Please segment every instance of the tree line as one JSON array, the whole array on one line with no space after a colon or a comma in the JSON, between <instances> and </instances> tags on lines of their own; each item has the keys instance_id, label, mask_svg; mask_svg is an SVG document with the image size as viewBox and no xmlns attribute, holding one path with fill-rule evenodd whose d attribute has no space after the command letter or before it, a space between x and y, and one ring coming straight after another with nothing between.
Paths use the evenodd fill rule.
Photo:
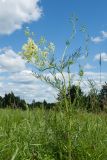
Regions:
<instances>
[{"instance_id":1,"label":"tree line","mask_svg":"<svg viewBox=\"0 0 107 160\"><path fill-rule=\"evenodd\" d=\"M4 97L1 97L0 95L0 108L6 109L5 108L20 109L25 110L29 108L29 109L33 109L37 107L45 107L47 109L51 108L56 104L52 103L48 103L44 100L43 102L35 102L35 100L31 101L33 102L31 103L30 104L25 101L26 100L19 98L21 97L15 96L13 92L7 94L5 94Z\"/></svg>"},{"instance_id":2,"label":"tree line","mask_svg":"<svg viewBox=\"0 0 107 160\"><path fill-rule=\"evenodd\" d=\"M107 83L105 83L102 87L100 91L101 92L97 92L93 87L87 95L83 93L83 92L79 86L73 85L69 88L67 88L66 95L67 96L65 98L63 92L60 91L60 92L57 97L57 102L55 103L49 103L44 100L43 102L35 102L35 100L33 100L30 104L28 103L24 100L17 96L15 96L13 92L6 94L2 98L0 95L0 108L4 108L20 109L25 110L29 108L29 109L33 109L39 107L44 107L46 109L54 109L52 108L62 105L62 106L66 103L63 103L64 99L66 98L67 102L68 100L68 105L70 105L75 108L80 108L84 109L88 111L107 111Z\"/></svg>"},{"instance_id":3,"label":"tree line","mask_svg":"<svg viewBox=\"0 0 107 160\"><path fill-rule=\"evenodd\" d=\"M85 93L81 90L80 86L73 85L69 88L67 88L66 95L66 96L65 98L63 92L60 91L59 95L58 93L58 101L63 103L62 104L63 106L64 102L63 104L64 99L67 99L68 100L68 104L70 107L70 105L75 108L79 108L84 109L88 111L92 111L96 112L101 111L106 111L107 113L107 83L105 82L104 86L103 84L101 90L98 92L94 85L94 83L90 81L91 85L91 88L88 94L83 94Z\"/></svg>"}]
</instances>

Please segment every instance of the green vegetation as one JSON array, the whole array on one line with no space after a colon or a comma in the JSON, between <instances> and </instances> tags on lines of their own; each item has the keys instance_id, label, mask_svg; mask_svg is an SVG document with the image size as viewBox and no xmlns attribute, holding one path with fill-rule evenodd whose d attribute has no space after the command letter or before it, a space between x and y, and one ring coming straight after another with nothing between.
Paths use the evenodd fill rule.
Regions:
<instances>
[{"instance_id":1,"label":"green vegetation","mask_svg":"<svg viewBox=\"0 0 107 160\"><path fill-rule=\"evenodd\" d=\"M52 42L48 43L43 36L37 42L34 38L34 34L27 27L25 33L28 37L27 42L23 45L22 50L20 54L35 70L31 72L35 77L57 89L58 93L58 101L54 104L48 104L45 100L43 103L33 101L32 104L28 104L23 100L16 96L12 93L4 95L4 98L0 97L0 108L5 108L0 110L0 159L3 160L107 160L107 117L105 111L107 111L107 84L104 85L99 93L98 93L94 83L92 80L89 80L90 87L90 91L88 95L84 94L81 89L81 84L84 73L83 66L80 64L79 59L81 55L85 57L84 60L85 62L88 55L88 45L89 37L84 27L81 28L82 34L83 32L85 36L84 41L85 46L81 49L80 47L74 50L70 53L68 52L76 33L76 25L78 18L74 16L71 18L72 26L72 32L69 37L65 44L65 47L60 58L57 61L55 54L55 46ZM77 85L73 85L73 80L71 71L73 65L79 65Z\"/></svg>"},{"instance_id":2,"label":"green vegetation","mask_svg":"<svg viewBox=\"0 0 107 160\"><path fill-rule=\"evenodd\" d=\"M68 156L67 143L68 143L67 138L68 126L67 128L68 122L67 117L65 112L60 112L53 110L35 109L37 110L29 111L13 110L9 109L3 110L1 108L0 113L0 160L57 160L68 160ZM106 160L107 156L107 117L105 113L98 114L94 114L85 112L79 110L75 111L75 110L70 112L71 120L71 133L70 137L71 147L71 160Z\"/></svg>"}]
</instances>

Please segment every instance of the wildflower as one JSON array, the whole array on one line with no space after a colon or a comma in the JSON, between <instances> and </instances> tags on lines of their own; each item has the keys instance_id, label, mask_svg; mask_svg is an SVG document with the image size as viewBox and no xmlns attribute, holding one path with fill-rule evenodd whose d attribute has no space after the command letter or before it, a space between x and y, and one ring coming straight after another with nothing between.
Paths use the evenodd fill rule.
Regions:
<instances>
[{"instance_id":1,"label":"wildflower","mask_svg":"<svg viewBox=\"0 0 107 160\"><path fill-rule=\"evenodd\" d=\"M29 58L27 59L31 59L32 56L36 54L38 54L38 47L35 43L31 38L29 38L27 43L23 45L23 47L22 48L24 57Z\"/></svg>"}]
</instances>

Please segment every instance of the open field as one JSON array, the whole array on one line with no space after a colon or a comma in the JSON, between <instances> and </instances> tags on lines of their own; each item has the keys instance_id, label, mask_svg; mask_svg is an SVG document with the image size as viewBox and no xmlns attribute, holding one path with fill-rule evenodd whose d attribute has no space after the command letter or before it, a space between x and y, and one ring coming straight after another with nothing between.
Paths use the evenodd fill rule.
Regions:
<instances>
[{"instance_id":1,"label":"open field","mask_svg":"<svg viewBox=\"0 0 107 160\"><path fill-rule=\"evenodd\" d=\"M78 1L56 0L0 0L0 160L107 160L107 21L106 23L107 15L107 0L88 0L90 1L82 0Z\"/></svg>"},{"instance_id":2,"label":"open field","mask_svg":"<svg viewBox=\"0 0 107 160\"><path fill-rule=\"evenodd\" d=\"M4 110L0 109L0 160L57 160L67 160L67 122L65 113L45 110L39 109L31 111L11 110L8 109ZM72 111L71 114L71 154L72 160L107 160L107 115L103 113L97 115L97 114L88 113L80 111Z\"/></svg>"}]
</instances>

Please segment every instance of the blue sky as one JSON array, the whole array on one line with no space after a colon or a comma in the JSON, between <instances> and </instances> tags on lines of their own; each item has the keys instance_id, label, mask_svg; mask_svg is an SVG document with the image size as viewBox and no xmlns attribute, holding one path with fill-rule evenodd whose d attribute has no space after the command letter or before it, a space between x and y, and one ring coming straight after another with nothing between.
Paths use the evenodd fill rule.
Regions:
<instances>
[{"instance_id":1,"label":"blue sky","mask_svg":"<svg viewBox=\"0 0 107 160\"><path fill-rule=\"evenodd\" d=\"M56 54L58 59L60 57L65 45L66 40L68 39L71 32L72 27L70 21L69 21L71 14L77 15L79 19L77 29L78 31L80 26L85 25L87 28L90 37L89 48L89 56L86 63L84 67L85 69L86 75L90 78L94 77L94 81L98 82L99 76L99 56L101 53L102 59L102 82L107 81L107 21L106 23L107 15L106 8L107 4L107 0L80 0L82 1L76 0L40 0L42 1L36 0L0 0L0 60L0 71L1 79L0 77L1 96L8 92L13 91L18 95L30 101L33 99L37 100L41 100L45 99L50 101L49 99L53 100L56 93L56 91L37 80L35 80L32 76L30 72L26 67L25 63L17 54L21 49L22 45L26 42L26 38L24 35L24 30L27 26L34 32L37 37L44 36L47 40L55 43L56 47ZM81 46L82 45L83 35L78 32L75 39L73 43L73 48L71 48L71 51ZM36 89L43 87L43 91L42 96ZM49 96L53 90L54 95ZM85 61L81 59L81 64Z\"/></svg>"}]
</instances>

